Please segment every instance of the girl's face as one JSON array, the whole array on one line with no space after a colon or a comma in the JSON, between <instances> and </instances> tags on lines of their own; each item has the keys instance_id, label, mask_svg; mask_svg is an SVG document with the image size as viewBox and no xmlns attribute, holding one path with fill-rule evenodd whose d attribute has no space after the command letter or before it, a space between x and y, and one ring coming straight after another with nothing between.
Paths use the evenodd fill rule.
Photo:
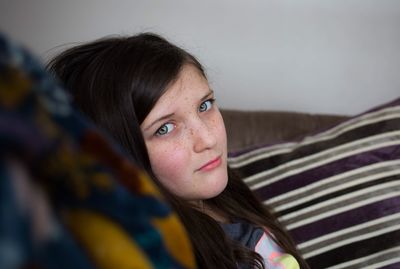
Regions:
<instances>
[{"instance_id":1,"label":"girl's face","mask_svg":"<svg viewBox=\"0 0 400 269\"><path fill-rule=\"evenodd\" d=\"M176 80L161 97L141 125L142 132L144 136L152 167L155 174L163 186L178 197L191 201L197 201L214 197L223 191L227 184L228 179L227 170L227 144L225 128L222 117L217 107L214 103L214 94L210 89L207 81L193 65L185 65Z\"/></svg>"}]
</instances>

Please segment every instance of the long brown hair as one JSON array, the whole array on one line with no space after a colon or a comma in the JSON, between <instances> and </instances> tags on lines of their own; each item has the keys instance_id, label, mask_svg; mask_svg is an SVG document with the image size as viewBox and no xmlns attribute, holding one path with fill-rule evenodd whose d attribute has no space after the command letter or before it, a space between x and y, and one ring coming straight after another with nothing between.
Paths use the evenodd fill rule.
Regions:
<instances>
[{"instance_id":1,"label":"long brown hair","mask_svg":"<svg viewBox=\"0 0 400 269\"><path fill-rule=\"evenodd\" d=\"M252 268L264 268L263 260L260 255L228 238L217 221L188 203L166 191L159 183L151 168L149 157L141 131L140 125L170 84L176 80L180 71L185 64L193 64L206 79L203 67L194 56L157 35L149 32L129 37L114 37L104 38L68 49L51 60L47 66L64 84L71 93L78 108L98 125L114 137L127 151L135 163L148 172L163 192L170 204L180 217L188 232L193 246L199 268L237 268L238 264ZM228 184L225 190L216 197L203 202L210 208L222 212L231 220L240 219L267 229L274 235L274 239L284 251L293 255L303 268L308 268L288 234L269 209L260 203L245 183L228 169Z\"/></svg>"}]
</instances>

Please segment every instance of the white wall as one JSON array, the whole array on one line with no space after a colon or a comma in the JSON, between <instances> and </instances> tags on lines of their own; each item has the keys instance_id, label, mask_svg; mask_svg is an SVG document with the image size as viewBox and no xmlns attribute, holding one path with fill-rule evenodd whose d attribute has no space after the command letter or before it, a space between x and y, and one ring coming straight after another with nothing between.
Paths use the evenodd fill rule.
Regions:
<instances>
[{"instance_id":1,"label":"white wall","mask_svg":"<svg viewBox=\"0 0 400 269\"><path fill-rule=\"evenodd\" d=\"M400 96L400 1L396 0L214 0L191 1L187 0L113 0L0 0L0 29L16 40L25 44L45 60L61 49L56 47L66 43L86 41L112 34L132 34L142 31L153 31L161 34L195 54L207 68L211 85L216 91L219 105L226 108L292 110L319 113L353 114Z\"/></svg>"}]
</instances>

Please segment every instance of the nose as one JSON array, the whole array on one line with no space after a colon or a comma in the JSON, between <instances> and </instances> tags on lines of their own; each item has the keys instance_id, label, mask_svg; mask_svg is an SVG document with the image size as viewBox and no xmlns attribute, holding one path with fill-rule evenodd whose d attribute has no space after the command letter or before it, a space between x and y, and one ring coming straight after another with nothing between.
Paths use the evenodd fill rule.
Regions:
<instances>
[{"instance_id":1,"label":"nose","mask_svg":"<svg viewBox=\"0 0 400 269\"><path fill-rule=\"evenodd\" d=\"M200 152L209 149L213 148L216 144L217 140L215 132L215 126L213 126L213 124L208 122L201 119L198 119L194 125L190 128L190 133L193 143L193 147L195 152Z\"/></svg>"}]
</instances>

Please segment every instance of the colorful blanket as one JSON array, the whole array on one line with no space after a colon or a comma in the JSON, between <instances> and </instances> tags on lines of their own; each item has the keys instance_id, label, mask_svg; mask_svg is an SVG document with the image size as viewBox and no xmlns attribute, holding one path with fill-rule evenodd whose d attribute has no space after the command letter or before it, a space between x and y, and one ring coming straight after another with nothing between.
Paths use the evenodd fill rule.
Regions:
<instances>
[{"instance_id":1,"label":"colorful blanket","mask_svg":"<svg viewBox=\"0 0 400 269\"><path fill-rule=\"evenodd\" d=\"M149 180L128 158L120 147L79 113L64 90L27 51L10 42L6 37L0 35L0 269L21 268L75 268L101 268L105 269L126 268L196 268L189 241L183 228L177 217L166 204L156 188Z\"/></svg>"}]
</instances>

